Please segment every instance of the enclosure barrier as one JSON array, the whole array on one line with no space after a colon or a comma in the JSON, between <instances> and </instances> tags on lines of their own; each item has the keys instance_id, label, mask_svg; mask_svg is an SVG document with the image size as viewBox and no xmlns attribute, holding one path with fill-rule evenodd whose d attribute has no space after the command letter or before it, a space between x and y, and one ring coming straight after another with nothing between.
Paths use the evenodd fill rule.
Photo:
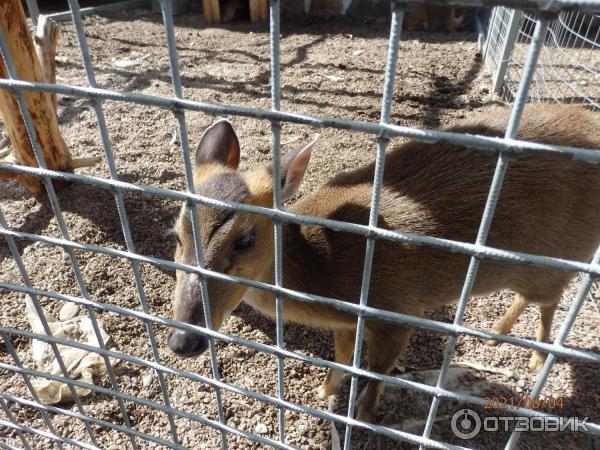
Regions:
<instances>
[{"instance_id":1,"label":"enclosure barrier","mask_svg":"<svg viewBox=\"0 0 600 450\"><path fill-rule=\"evenodd\" d=\"M530 98L535 101L551 101L561 103L581 103L589 105L595 110L600 108L600 13L586 13L576 10L564 10L550 23L547 35L530 91ZM535 27L535 17L531 12L515 10L511 10L505 7L496 7L491 12L485 32L485 42L482 46L482 52L492 74L494 90L508 100L513 100L523 69L527 46L531 41Z\"/></svg>"},{"instance_id":2,"label":"enclosure barrier","mask_svg":"<svg viewBox=\"0 0 600 450\"><path fill-rule=\"evenodd\" d=\"M404 3L392 2L392 15L380 123L372 123L306 115L280 110L280 0L272 0L270 6L271 88L272 107L268 110L199 102L183 98L170 0L161 0L174 93L173 98L112 91L99 88L96 83L77 0L68 0L79 43L88 83L86 87L55 85L17 80L4 35L0 31L0 49L10 75L10 79L0 79L0 88L12 90L17 99L40 167L0 164L0 170L37 176L42 180L60 230L61 238L27 233L10 229L0 211L0 234L4 237L22 277L22 285L0 280L0 288L29 295L42 321L44 334L0 325L0 334L13 363L0 363L0 369L20 374L31 395L30 399L0 393L0 407L5 415L0 425L14 430L25 449L32 448L29 435L37 435L54 442L61 450L65 444L87 449L100 449L93 425L116 430L128 436L133 449L144 448L148 441L171 448L183 448L174 418L182 417L220 431L222 449L228 448L228 433L238 435L271 447L287 449L284 415L285 410L303 413L345 425L344 449L351 448L352 429L363 428L426 448L453 449L461 447L432 439L430 435L441 399L453 399L482 406L485 399L446 389L446 378L458 335L468 335L544 351L550 353L529 395L534 397L540 394L558 356L600 364L600 353L566 347L565 341L589 292L594 278L600 276L600 247L590 262L571 261L498 249L485 244L511 154L523 152L561 154L591 164L600 163L600 153L591 150L520 141L515 137L546 36L549 22L563 9L579 8L589 12L600 11L600 0L567 1L517 0L496 1L468 0L444 2L454 5L479 6L483 3L530 9L537 17L526 60L523 65L508 126L503 139L397 126L389 124L395 71L399 48ZM409 137L428 143L448 142L498 154L497 165L475 243L460 242L379 228L377 221L386 147L391 139L398 136ZM264 215L273 220L275 236L275 285L218 273L204 268L196 214L191 214L198 266L190 266L136 253L123 198L124 190L183 201L193 213L198 204ZM378 135L376 164L369 222L366 226L295 214L281 209L279 161L281 157L280 122L288 122L358 131ZM463 319L481 259L490 259L584 273L577 294L553 343L544 343L472 329L463 325ZM230 114L270 121L272 127L274 204L272 209L221 201L195 194L185 117L185 110L200 111L211 115ZM140 262L199 274L203 299L207 299L206 279L217 279L270 291L276 295L276 345L267 345L228 335L210 328L186 324L150 314L139 270ZM367 305L374 250L378 238L436 247L472 256L453 324L375 309ZM172 110L178 125L187 189L183 192L120 181L102 107L105 99L143 104ZM356 233L367 237L360 302L356 304L287 289L282 278L282 253L281 226L283 222L321 225L334 230ZM47 170L22 93L31 90L54 92L90 99L95 110L110 179ZM360 367L360 354L365 318L377 318L450 335L436 387L371 372ZM357 331L353 363L349 367L284 348L282 306L285 298L330 305L357 315ZM52 180L65 180L92 185L114 193L127 250L117 250L72 241L65 225ZM380 380L391 385L426 393L433 398L424 431L419 435L354 419L358 377ZM293 403L286 399L283 362L285 357L343 371L352 376L348 412L345 416ZM141 312L108 304L89 296L75 254L76 250L101 253L125 259L130 262L141 304ZM278 395L274 397L224 383L219 377L215 340L238 344L276 356L278 360ZM34 288L15 243L18 239L61 247L68 257L80 290L79 297ZM193 331L208 336L212 378L164 365L160 360L153 324ZM224 390L253 398L279 409L279 441L227 425L221 395ZM152 361L107 349L98 328L96 311L111 312L144 322L152 350ZM93 346L53 336L41 310L38 295L85 306L100 346ZM176 375L214 388L218 412L217 421L171 407L166 375ZM163 401L159 403L125 394L119 390L109 357L125 361L156 371ZM60 355L57 345L65 345L93 352L102 356L107 366L111 388L93 385L70 378ZM14 335L49 343L64 375L58 377L23 366L12 342ZM170 440L132 428L124 401L149 407L164 412L169 420ZM117 399L122 425L98 419L87 414L74 387L82 387ZM31 383L31 376L66 382L75 400L75 410L42 404ZM89 438L86 442L68 438L58 432L52 421L56 414L83 422ZM11 409L15 404L38 411L48 429L38 429L19 424ZM557 417L549 413L508 405L507 410L517 415ZM519 438L519 432L513 432L505 448L514 448ZM600 434L600 424L588 423L589 433ZM207 300L204 304L205 323L211 324ZM523 13L507 12L514 18ZM515 34L515 30L505 29L504 33Z\"/></svg>"}]
</instances>

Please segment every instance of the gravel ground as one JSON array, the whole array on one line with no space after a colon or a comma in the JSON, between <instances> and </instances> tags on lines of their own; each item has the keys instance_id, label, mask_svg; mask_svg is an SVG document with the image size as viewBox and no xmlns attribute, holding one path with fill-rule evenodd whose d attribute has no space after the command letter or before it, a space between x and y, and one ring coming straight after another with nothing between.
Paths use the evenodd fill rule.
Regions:
<instances>
[{"instance_id":1,"label":"gravel ground","mask_svg":"<svg viewBox=\"0 0 600 450\"><path fill-rule=\"evenodd\" d=\"M372 121L378 121L389 24L385 21L339 21L323 23L294 19L282 24L282 106L283 110ZM439 34L406 33L402 42L392 114L393 123L415 126L437 127L498 103L489 91L489 78L477 53L476 35L467 33ZM198 17L184 17L175 22L184 93L190 99L266 108L270 106L268 31L267 27L241 24L205 29ZM172 96L164 34L159 15L139 10L122 14L88 17L84 20L98 84L108 89ZM145 106L108 102L103 103L120 177L125 181L184 190L184 182L180 149L173 138L177 124L171 112ZM485 366L513 370L515 377L469 369L453 370L451 387L480 395L502 395L516 397L530 390L535 379L527 368L529 351L504 344L492 349L474 338L459 338L454 360L476 362ZM119 249L125 248L112 193L87 186L73 185L58 194L72 240ZM300 194L310 192L338 171L355 167L374 158L375 138L362 134L324 129ZM125 201L138 253L171 259L175 245L166 234L180 205L172 201L125 193ZM87 252L76 252L91 298L115 305L141 310L130 266L125 260ZM600 392L594 366L561 360L553 370L544 394L564 398L564 413L599 420ZM277 396L277 358L236 345L216 344L222 381L271 396ZM59 248L24 241L18 244L35 287L79 296L73 272ZM0 206L11 227L20 231L51 236L60 235L50 207L29 197L17 184L0 183ZM61 127L71 151L78 157L103 155L95 115L89 103L78 98L58 97ZM226 391L222 396L228 425L277 439L277 408ZM384 425L420 433L429 407L429 398L413 392L387 388L377 420ZM435 383L434 372L441 365L446 337L419 330L400 364L397 375ZM327 402L316 399L315 391L326 375L323 369L294 361L285 361L286 399L315 408L327 409ZM215 392L205 385L169 375L168 388L173 407L216 420ZM290 411L285 412L287 444L305 449L332 448L330 423ZM243 148L242 169L270 161L270 124L243 118L232 118ZM105 313L100 315L120 352L152 359L144 323ZM142 278L151 310L156 315L169 316L175 274L141 263ZM272 345L275 341L274 324L246 306L239 307L222 331ZM163 403L155 372L124 362L118 366L118 388L127 394ZM86 84L73 27L62 23L57 74L59 83ZM285 344L294 351L331 360L333 354L330 334L288 324L285 329ZM451 434L449 417L463 405L443 401L431 436L449 442L483 448L499 448L506 439L507 433L481 433L474 441L460 441ZM472 299L465 319L468 325L488 331L511 302L511 293L501 292L489 298ZM598 448L582 434L530 433L522 437L521 449L567 449ZM598 351L600 315L592 302L586 303L568 340L568 345ZM167 415L128 401L124 406L135 429L170 440ZM219 449L220 432L187 419L175 419L184 447ZM189 361L175 357L165 346L166 328L155 326L162 363L210 377L210 362L207 355ZM119 424L124 424L115 399L95 393L82 401L88 415ZM22 295L2 291L2 325L26 330ZM353 432L353 448L376 449L404 448L401 444L365 431ZM111 450L132 447L125 433L94 426L100 446ZM81 422L61 415L51 415L58 433L73 439L87 439ZM284 151L307 140L315 131L306 127L286 124L282 132ZM19 273L4 241L0 245L0 279L20 284ZM0 369L0 391L29 398L21 377ZM213 119L200 113L185 113L192 146ZM46 429L37 410L11 405L11 411L21 424ZM516 336L533 337L537 311L528 310L513 331ZM575 286L564 294L553 330L554 337L574 295ZM24 364L31 365L28 341L18 337L11 337ZM230 449L261 448L259 444L228 434ZM0 442L19 447L18 437L11 429L0 427ZM349 379L340 388L335 411L344 415ZM109 174L102 164L80 172L103 177ZM430 315L440 320L452 321L453 307ZM31 438L35 448L51 448L50 440ZM60 303L44 297L43 306L56 313ZM12 357L1 347L0 360L12 365ZM138 440L139 448L155 448L154 444ZM105 378L98 383L111 387Z\"/></svg>"}]
</instances>

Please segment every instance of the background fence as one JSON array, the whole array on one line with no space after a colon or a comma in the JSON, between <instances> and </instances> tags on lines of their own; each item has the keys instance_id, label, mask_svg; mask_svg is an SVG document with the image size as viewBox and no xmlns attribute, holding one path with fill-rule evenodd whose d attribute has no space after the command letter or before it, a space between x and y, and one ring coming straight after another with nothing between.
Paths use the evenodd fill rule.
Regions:
<instances>
[{"instance_id":1,"label":"background fence","mask_svg":"<svg viewBox=\"0 0 600 450\"><path fill-rule=\"evenodd\" d=\"M549 9L538 16L534 12L524 15L500 8L495 10L489 28L507 35L520 33L519 46L529 39L525 57L509 71L514 104L504 139L412 128L389 123L403 12L400 4L392 3L392 15L380 120L376 123L328 117L320 117L281 110L279 0L270 3L271 109L258 109L226 104L207 103L183 98L170 0L161 0L174 97L156 96L104 89L97 86L77 1L68 0L87 77L88 86L51 85L18 80L8 54L5 36L0 33L0 48L11 78L0 80L0 88L12 90L19 103L40 167L0 164L0 170L32 175L42 179L58 225L59 237L29 233L11 229L0 212L0 229L21 276L21 283L0 279L0 288L29 295L42 323L43 332L29 331L28 327L0 326L2 340L10 359L0 363L1 370L20 374L31 395L30 399L0 392L0 406L4 414L0 425L14 431L24 448L35 448L45 441L65 449L65 444L81 448L101 448L97 435L107 428L127 435L132 448L145 448L151 443L171 448L182 448L182 437L178 432L175 419L184 418L220 431L220 447L227 448L229 435L236 435L275 448L292 448L286 443L285 411L304 413L345 426L343 448L351 449L353 428L367 429L403 441L430 448L464 448L430 438L441 400L451 399L482 407L486 400L447 388L446 378L458 336L475 336L550 353L529 396L539 396L558 357L567 357L595 364L600 363L600 353L568 347L564 343L591 289L593 279L600 275L600 248L590 262L566 261L542 255L531 255L487 247L486 238L511 153L559 153L597 165L600 155L588 150L521 141L515 138L524 105L531 91L539 98L548 98L546 90L538 95L541 75L547 89L549 68L534 72L539 58L545 58L548 27L564 43L555 23L572 24L578 13L561 12L562 22L551 22L552 14L564 8L580 7L587 12L600 9L600 1L574 1L534 2L526 0L499 2L514 7ZM195 194L184 111L198 111L212 115L234 115L272 122L272 157L276 169L281 156L280 124L285 122L369 133L378 137L375 175L369 226L365 226L293 214L281 209L279 170L274 173L275 205L269 209L225 202ZM391 139L403 136L430 143L446 141L498 155L498 162L476 243L459 242L378 228L377 221L386 147ZM185 202L193 212L198 204L261 214L273 219L275 230L275 285L215 273L203 267L201 254L196 254L200 264L194 268L136 252L123 196L128 191ZM554 342L550 344L509 336L500 336L462 325L480 259L529 264L584 273L579 289ZM150 314L139 271L140 263L197 273L205 283L207 277L272 291L277 297L276 345L265 345L203 327L184 324ZM377 310L368 306L368 287L374 250L378 239L407 242L437 247L472 256L454 322L448 323ZM367 237L360 305L288 290L281 281L281 223L319 224L334 230L352 232ZM106 101L136 103L172 111L178 127L187 191L178 191L133 183L119 178L102 105ZM48 170L34 132L30 114L26 108L22 92L41 90L91 100L111 177L103 178ZM360 367L360 343L363 337L365 318L376 317L450 335L436 386L373 373ZM357 315L357 342L353 364L348 367L285 348L281 310L283 297L332 305ZM121 222L126 249L115 249L72 241L66 226L52 180L69 180L113 192ZM381 380L391 385L431 395L430 409L423 433L415 434L354 419L358 377ZM300 360L314 366L340 369L352 376L347 415L343 415L298 404L286 397L284 359ZM270 396L220 381L215 341L240 344L254 350L276 356L278 362L278 396ZM130 263L140 302L140 309L118 307L89 294L76 257L81 250L125 259ZM78 283L79 296L38 289L32 284L16 243L22 240L61 247ZM209 335L212 378L162 364L154 329L159 324ZM230 425L222 399L223 392L231 392L277 408L279 416L279 436L277 440ZM39 298L48 298L85 306L98 345L78 343L54 335L42 312ZM129 320L143 321L152 351L151 360L109 349L101 333L98 313L114 312ZM216 418L209 418L172 406L168 385L173 376L214 390ZM60 355L59 346L83 349L99 355L108 368L109 386L94 385L71 378ZM161 403L121 392L113 366L119 360L153 371L159 381ZM60 368L60 375L46 374L22 362L13 341L24 338L49 343ZM58 380L68 384L75 407L44 405L31 384L35 378ZM167 436L152 435L131 424L129 405L144 406L151 412L165 413ZM115 419L110 421L94 418L93 406L81 400L76 389L81 387L115 400ZM14 415L19 407L40 414L47 428L35 428L19 422ZM87 439L72 439L63 429L64 422L82 424L87 433ZM525 416L554 414L509 405L510 413ZM503 40L489 34L486 53L490 59ZM519 17L517 30L497 22L496 17ZM504 448L515 448L521 433L513 432ZM600 434L600 424L588 423L590 434ZM501 65L509 52L505 48L493 64ZM579 51L595 50L584 38ZM480 2L464 0L450 3L474 6ZM571 80L579 79L572 68ZM555 51L563 51L557 43Z\"/></svg>"},{"instance_id":2,"label":"background fence","mask_svg":"<svg viewBox=\"0 0 600 450\"><path fill-rule=\"evenodd\" d=\"M530 98L535 101L547 101L563 103L587 103L594 109L600 108L600 18L600 14L586 13L574 10L561 12L550 24L538 65L530 91ZM486 39L482 50L486 61L492 73L494 89L505 98L509 100L514 99L526 58L527 48L531 42L535 28L535 17L532 13L509 9L505 7L497 7L492 10L486 29Z\"/></svg>"}]
</instances>

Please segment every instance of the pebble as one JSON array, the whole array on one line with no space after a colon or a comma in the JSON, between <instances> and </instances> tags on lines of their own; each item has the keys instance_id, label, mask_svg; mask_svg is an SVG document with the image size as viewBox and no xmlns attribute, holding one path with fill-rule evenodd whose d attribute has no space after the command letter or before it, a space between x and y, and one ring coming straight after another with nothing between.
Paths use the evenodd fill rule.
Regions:
<instances>
[{"instance_id":1,"label":"pebble","mask_svg":"<svg viewBox=\"0 0 600 450\"><path fill-rule=\"evenodd\" d=\"M79 304L71 303L65 303L61 308L59 313L59 317L60 321L66 321L71 319L75 317L79 314L80 308Z\"/></svg>"},{"instance_id":2,"label":"pebble","mask_svg":"<svg viewBox=\"0 0 600 450\"><path fill-rule=\"evenodd\" d=\"M142 385L145 387L149 387L151 384L153 379L153 375L152 371L149 371L143 376L142 381Z\"/></svg>"},{"instance_id":3,"label":"pebble","mask_svg":"<svg viewBox=\"0 0 600 450\"><path fill-rule=\"evenodd\" d=\"M254 431L258 434L265 434L269 431L268 430L266 425L262 423L258 423L255 427Z\"/></svg>"}]
</instances>

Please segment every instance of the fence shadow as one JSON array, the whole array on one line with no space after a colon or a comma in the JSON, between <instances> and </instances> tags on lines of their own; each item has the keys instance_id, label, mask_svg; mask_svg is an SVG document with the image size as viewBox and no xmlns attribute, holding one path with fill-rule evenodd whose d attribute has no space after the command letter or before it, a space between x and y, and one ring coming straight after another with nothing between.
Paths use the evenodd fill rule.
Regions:
<instances>
[{"instance_id":1,"label":"fence shadow","mask_svg":"<svg viewBox=\"0 0 600 450\"><path fill-rule=\"evenodd\" d=\"M70 232L72 240L115 248L125 248L125 241L114 195L111 191L84 184L73 183L56 190L59 205L66 218L66 225ZM141 254L169 260L174 255L174 240L166 237L166 232L172 225L180 205L167 199L127 192L123 193L125 207L136 251ZM43 234L55 216L47 197L44 193L37 200L37 208L24 215L21 223L12 230L34 234ZM80 219L91 222L97 229L93 236L78 236ZM13 184L14 189L4 189L0 198L18 198L22 195L19 188ZM0 261L12 256L4 238L0 247ZM21 254L24 248L32 244L30 241L16 240L18 250ZM122 174L121 181L129 181L130 177ZM77 216L77 223L71 223L71 216ZM57 231L53 236L60 237ZM32 199L32 205L36 202Z\"/></svg>"},{"instance_id":2,"label":"fence shadow","mask_svg":"<svg viewBox=\"0 0 600 450\"><path fill-rule=\"evenodd\" d=\"M334 34L369 39L388 39L389 25L386 21L354 18L336 18L324 21L315 21L309 18L296 17L282 24L284 37L298 34L309 35L309 41L296 46L283 46L281 54L281 67L284 72L292 68L302 68L304 78L309 73L316 74L317 83L283 83L282 94L285 101L302 111L304 106L311 108L334 108L354 114L360 114L370 100L380 97L381 90L361 88L354 92L341 84L322 83L318 75L340 70L340 64L334 61L324 62L311 60L308 56L320 44ZM215 73L198 73L191 75L182 70L181 79L184 88L195 90L204 89L227 95L245 95L251 100L270 98L270 56L258 47L234 48L225 52L206 45L201 48L193 48L185 43L179 43L178 48L181 64L203 67L216 67L221 64L237 64L250 61L254 67L253 74L246 73L235 80L227 80ZM110 37L90 36L90 46L94 47L92 39L108 39L117 44L122 44L123 52L138 48L153 52L154 65L141 65L137 71L114 67L107 60L105 64L95 63L95 71L102 86L102 75L113 76L122 80L124 85L117 88L127 92L144 90L158 82L170 84L169 65L164 47L166 42L152 42L140 37ZM466 93L481 65L476 57L466 75L456 83L445 75L432 75L431 90L420 95L396 95L396 100L414 102L426 109L423 124L430 127L439 125L439 119L434 108L452 106L453 110L463 108L465 102L454 102L458 97ZM475 33L439 33L409 32L403 34L403 41L416 41L428 44L435 43L476 42ZM161 14L146 12L100 14L104 18L123 22L138 21L162 24ZM199 15L175 17L176 34L182 26L187 29L200 31L213 28L207 28ZM239 22L221 25L217 28L237 33L268 32L267 26ZM349 70L367 77L383 77L384 63L377 67L356 63ZM61 113L61 122L67 122L78 117L87 103L80 102ZM83 70L81 63L76 59L58 61L59 70ZM392 120L405 120L413 117L395 113ZM379 119L379 107L373 105L374 120ZM338 102L330 97L348 96L347 101ZM188 98L197 98L198 93L192 91ZM116 88L109 81L105 88ZM163 61L155 62L160 55ZM402 67L404 71L413 69Z\"/></svg>"}]
</instances>

